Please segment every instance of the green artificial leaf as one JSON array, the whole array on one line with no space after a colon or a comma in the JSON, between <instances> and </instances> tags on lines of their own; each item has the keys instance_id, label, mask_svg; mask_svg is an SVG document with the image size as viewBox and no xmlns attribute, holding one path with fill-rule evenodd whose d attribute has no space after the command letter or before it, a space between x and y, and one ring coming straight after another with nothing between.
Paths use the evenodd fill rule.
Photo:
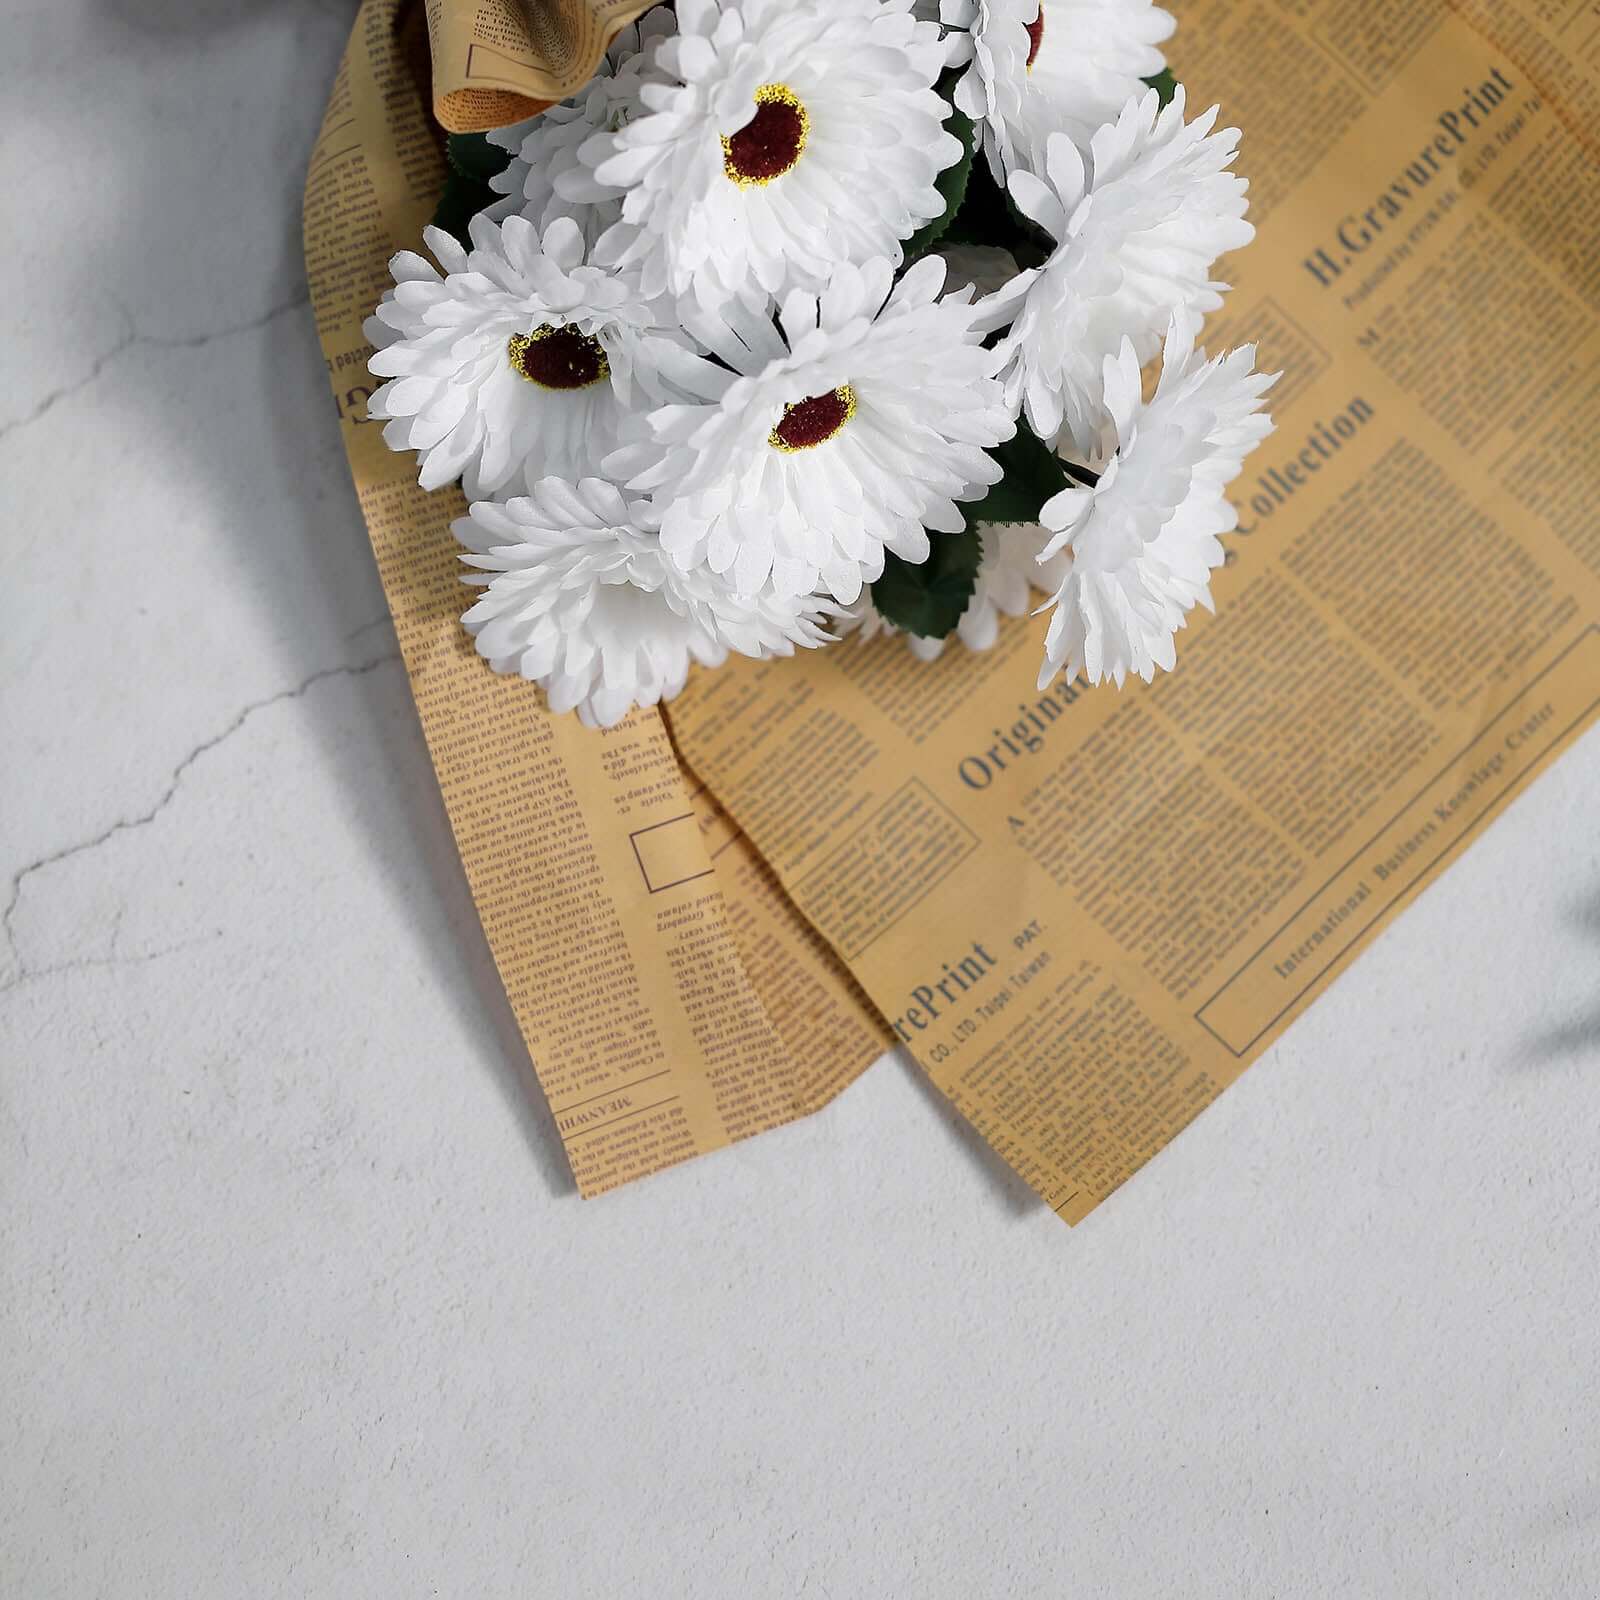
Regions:
<instances>
[{"instance_id":1,"label":"green artificial leaf","mask_svg":"<svg viewBox=\"0 0 1600 1600\"><path fill-rule=\"evenodd\" d=\"M996 183L986 161L974 164L964 191L963 203L949 229L948 240L954 243L1005 247L1016 228L1016 219L1005 195Z\"/></svg>"},{"instance_id":2,"label":"green artificial leaf","mask_svg":"<svg viewBox=\"0 0 1600 1600\"><path fill-rule=\"evenodd\" d=\"M1149 87L1156 89L1161 107L1166 107L1174 98L1178 85L1171 68L1164 68L1158 75L1141 80Z\"/></svg>"},{"instance_id":3,"label":"green artificial leaf","mask_svg":"<svg viewBox=\"0 0 1600 1600\"><path fill-rule=\"evenodd\" d=\"M1043 504L1071 483L1065 463L1022 423L1013 439L989 452L1004 469L1004 477L989 490L985 498L964 507L970 528L982 523L1034 523Z\"/></svg>"},{"instance_id":4,"label":"green artificial leaf","mask_svg":"<svg viewBox=\"0 0 1600 1600\"><path fill-rule=\"evenodd\" d=\"M502 198L481 181L451 171L431 222L454 238L465 248L470 248L469 225L473 216Z\"/></svg>"},{"instance_id":5,"label":"green artificial leaf","mask_svg":"<svg viewBox=\"0 0 1600 1600\"><path fill-rule=\"evenodd\" d=\"M505 169L511 158L508 152L493 145L483 133L452 134L446 136L447 173L445 186L431 223L447 232L465 247L470 248L469 225L473 216L503 198L489 186L489 179Z\"/></svg>"},{"instance_id":6,"label":"green artificial leaf","mask_svg":"<svg viewBox=\"0 0 1600 1600\"><path fill-rule=\"evenodd\" d=\"M490 179L505 169L511 159L509 152L491 143L484 133L452 133L447 136L446 145L447 160L453 173L486 185Z\"/></svg>"},{"instance_id":7,"label":"green artificial leaf","mask_svg":"<svg viewBox=\"0 0 1600 1600\"><path fill-rule=\"evenodd\" d=\"M942 171L935 180L935 187L945 201L945 211L915 232L904 244L904 259L908 265L922 256L944 236L962 206L973 167L976 139L974 124L963 112L951 105L944 127L962 142L963 152L959 160Z\"/></svg>"},{"instance_id":8,"label":"green artificial leaf","mask_svg":"<svg viewBox=\"0 0 1600 1600\"><path fill-rule=\"evenodd\" d=\"M883 575L871 587L874 606L886 619L910 633L925 638L946 638L955 628L973 595L981 554L981 542L975 528L971 527L959 533L935 533L931 535L928 561L917 565L892 554L886 555Z\"/></svg>"},{"instance_id":9,"label":"green artificial leaf","mask_svg":"<svg viewBox=\"0 0 1600 1600\"><path fill-rule=\"evenodd\" d=\"M1047 233L1023 215L995 181L987 162L973 160L962 204L944 236L944 243L996 247L1008 250L1023 268L1041 265L1054 249L1054 242Z\"/></svg>"}]
</instances>

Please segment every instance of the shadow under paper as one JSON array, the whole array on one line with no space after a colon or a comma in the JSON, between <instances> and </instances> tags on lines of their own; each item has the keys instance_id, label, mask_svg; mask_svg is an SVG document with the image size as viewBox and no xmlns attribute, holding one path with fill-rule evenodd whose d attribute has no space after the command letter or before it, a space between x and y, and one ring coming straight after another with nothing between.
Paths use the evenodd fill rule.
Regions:
<instances>
[{"instance_id":1,"label":"shadow under paper","mask_svg":"<svg viewBox=\"0 0 1600 1600\"><path fill-rule=\"evenodd\" d=\"M1529 1045L1534 1064L1543 1065L1570 1060L1600 1065L1600 893L1596 893L1588 901L1574 909L1567 920L1589 943L1593 976L1588 985L1591 1002L1574 1017L1535 1036Z\"/></svg>"},{"instance_id":2,"label":"shadow under paper","mask_svg":"<svg viewBox=\"0 0 1600 1600\"><path fill-rule=\"evenodd\" d=\"M409 703L395 640L345 457L329 382L306 291L300 212L305 171L358 0L288 0L256 5L220 0L94 0L134 79L158 71L163 84L193 76L199 107L162 107L203 145L224 113L205 99L208 63L247 53L265 79L251 99L273 110L201 180L186 131L172 135L175 160L138 169L142 186L101 226L106 260L166 260L189 239L201 240L217 259L204 261L208 289L256 299L233 324L194 334L193 286L181 271L129 313L141 342L155 349L205 349L206 383L140 415L139 428L168 434L163 447L189 468L182 494L228 542L240 592L256 596L272 631L284 637L283 681L293 684L329 667L330 649L375 736L357 749L339 733L334 705L313 691L298 706L394 904L423 934L440 983L470 1044L468 1062L439 1062L440 1072L487 1068L520 1127L545 1187L554 1195L577 1191L560 1138L535 1076L472 903L418 721ZM213 240L242 207L271 208L275 255L246 276L231 269L226 245ZM228 404L219 407L212 374L226 371ZM175 627L196 597L173 594ZM407 820L401 829L379 825L397 807ZM382 1006L377 988L350 1004ZM279 48L285 26L292 32L292 49Z\"/></svg>"}]
</instances>

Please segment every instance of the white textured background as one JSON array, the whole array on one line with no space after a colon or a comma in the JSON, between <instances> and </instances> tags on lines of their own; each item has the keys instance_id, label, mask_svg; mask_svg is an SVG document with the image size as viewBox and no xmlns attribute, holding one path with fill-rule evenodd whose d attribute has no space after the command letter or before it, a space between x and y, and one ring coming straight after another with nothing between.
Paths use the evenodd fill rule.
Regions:
<instances>
[{"instance_id":1,"label":"white textured background","mask_svg":"<svg viewBox=\"0 0 1600 1600\"><path fill-rule=\"evenodd\" d=\"M447 835L343 461L304 296L298 220L301 177L353 0L7 0L0 80L3 575L0 604L0 1594L7 1600L487 1596L1586 1596L1600 1595L1600 739L1593 735L1522 799L1224 1100L1078 1231L1057 1224L891 1059L819 1118L589 1205L577 1201L493 974Z\"/></svg>"}]
</instances>

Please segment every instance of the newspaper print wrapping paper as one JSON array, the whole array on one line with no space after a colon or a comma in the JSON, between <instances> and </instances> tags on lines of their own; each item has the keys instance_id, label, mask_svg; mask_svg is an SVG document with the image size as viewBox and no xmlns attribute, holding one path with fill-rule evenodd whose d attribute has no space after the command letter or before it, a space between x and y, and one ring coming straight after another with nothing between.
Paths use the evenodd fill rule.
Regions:
<instances>
[{"instance_id":1,"label":"newspaper print wrapping paper","mask_svg":"<svg viewBox=\"0 0 1600 1600\"><path fill-rule=\"evenodd\" d=\"M1194 0L1182 7L1173 61L1192 98L1241 126L1259 240L1230 265L1238 287L1207 333L1213 345L1260 341L1262 367L1285 370L1272 404L1279 429L1235 486L1242 524L1216 588L1219 611L1180 634L1177 672L1123 691L1033 687L1041 618L1012 622L994 652L919 662L892 638L699 675L674 705L602 735L548 714L534 687L490 674L460 630L453 494L424 495L369 422L362 319L384 285L387 256L418 238L444 173L404 5L366 0L339 75L306 190L307 263L342 431L456 838L489 940L584 1193L595 1192L817 1108L896 1042L1061 1217L1076 1222L1190 1122L1600 709L1600 177L1591 130L1600 101L1600 17L1588 3L1304 0L1293 7ZM627 18L595 13L595 38Z\"/></svg>"}]
</instances>

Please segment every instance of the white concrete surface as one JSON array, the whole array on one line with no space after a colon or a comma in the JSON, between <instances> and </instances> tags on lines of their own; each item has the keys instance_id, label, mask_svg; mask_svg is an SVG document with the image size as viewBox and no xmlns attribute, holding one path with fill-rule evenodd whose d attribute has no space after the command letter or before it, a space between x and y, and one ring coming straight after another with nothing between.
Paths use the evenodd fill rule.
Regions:
<instances>
[{"instance_id":1,"label":"white concrete surface","mask_svg":"<svg viewBox=\"0 0 1600 1600\"><path fill-rule=\"evenodd\" d=\"M7 1600L484 1596L1381 1596L1585 1597L1600 1594L1600 1185L1600 738L1592 737L1531 791L1219 1105L1089 1222L1071 1233L1041 1211L893 1060L817 1119L593 1204L577 1200L493 975L447 836L332 422L303 288L298 229L300 178L353 0L9 0L0 87L0 177L7 199L0 452L4 555L0 639L0 1594Z\"/></svg>"}]
</instances>

